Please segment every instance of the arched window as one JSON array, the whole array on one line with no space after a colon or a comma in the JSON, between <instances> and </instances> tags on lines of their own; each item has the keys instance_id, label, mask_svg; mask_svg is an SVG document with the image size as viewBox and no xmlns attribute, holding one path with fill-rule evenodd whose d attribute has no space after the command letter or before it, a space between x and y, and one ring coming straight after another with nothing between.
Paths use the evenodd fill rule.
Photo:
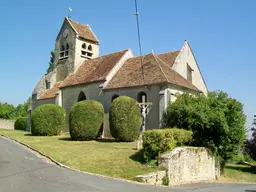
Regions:
<instances>
[{"instance_id":1,"label":"arched window","mask_svg":"<svg viewBox=\"0 0 256 192\"><path fill-rule=\"evenodd\" d=\"M82 45L83 50L84 49L86 49L86 44L84 42Z\"/></svg>"},{"instance_id":2,"label":"arched window","mask_svg":"<svg viewBox=\"0 0 256 192\"><path fill-rule=\"evenodd\" d=\"M66 58L69 54L69 46L70 45L66 44L65 56Z\"/></svg>"},{"instance_id":3,"label":"arched window","mask_svg":"<svg viewBox=\"0 0 256 192\"><path fill-rule=\"evenodd\" d=\"M63 58L65 53L65 46L63 44L60 49L60 58Z\"/></svg>"},{"instance_id":4,"label":"arched window","mask_svg":"<svg viewBox=\"0 0 256 192\"><path fill-rule=\"evenodd\" d=\"M88 50L92 51L92 46L90 44L88 47Z\"/></svg>"},{"instance_id":5,"label":"arched window","mask_svg":"<svg viewBox=\"0 0 256 192\"><path fill-rule=\"evenodd\" d=\"M120 96L116 94L114 95L113 96L111 100L112 103L116 98L117 98Z\"/></svg>"},{"instance_id":6,"label":"arched window","mask_svg":"<svg viewBox=\"0 0 256 192\"><path fill-rule=\"evenodd\" d=\"M145 92L140 92L137 96L137 100L138 102L143 103L147 102L147 96Z\"/></svg>"},{"instance_id":7,"label":"arched window","mask_svg":"<svg viewBox=\"0 0 256 192\"><path fill-rule=\"evenodd\" d=\"M66 46L62 45L60 49L60 59L68 57L69 53L69 46L67 43Z\"/></svg>"},{"instance_id":8,"label":"arched window","mask_svg":"<svg viewBox=\"0 0 256 192\"><path fill-rule=\"evenodd\" d=\"M83 91L81 91L78 97L78 102L81 101L86 100L86 97Z\"/></svg>"},{"instance_id":9,"label":"arched window","mask_svg":"<svg viewBox=\"0 0 256 192\"><path fill-rule=\"evenodd\" d=\"M61 46L61 51L64 51L65 49L64 45Z\"/></svg>"}]
</instances>

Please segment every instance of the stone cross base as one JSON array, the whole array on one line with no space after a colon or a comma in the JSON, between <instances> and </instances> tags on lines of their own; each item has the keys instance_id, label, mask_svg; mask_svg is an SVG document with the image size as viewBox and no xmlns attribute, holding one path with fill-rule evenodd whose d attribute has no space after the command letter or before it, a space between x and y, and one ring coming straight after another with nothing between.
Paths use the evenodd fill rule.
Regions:
<instances>
[{"instance_id":1,"label":"stone cross base","mask_svg":"<svg viewBox=\"0 0 256 192\"><path fill-rule=\"evenodd\" d=\"M142 135L141 133L140 135L137 142L137 150L141 150L143 148L143 144Z\"/></svg>"}]
</instances>

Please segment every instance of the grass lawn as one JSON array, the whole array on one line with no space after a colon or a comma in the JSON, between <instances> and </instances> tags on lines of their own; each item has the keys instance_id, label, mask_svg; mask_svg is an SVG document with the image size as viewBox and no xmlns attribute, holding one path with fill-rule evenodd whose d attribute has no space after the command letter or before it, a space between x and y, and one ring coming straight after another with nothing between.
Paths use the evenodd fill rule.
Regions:
<instances>
[{"instance_id":1,"label":"grass lawn","mask_svg":"<svg viewBox=\"0 0 256 192\"><path fill-rule=\"evenodd\" d=\"M135 180L135 176L142 174L153 172L158 170L158 168L149 166L141 163L141 156L135 151L136 144L135 142L131 143L106 142L88 141L71 141L68 134L60 136L49 137L41 136L31 136L26 132L0 129L0 133L28 144L33 147L52 157L56 160L63 164L73 168L88 172L95 173L118 178L123 178L131 180ZM219 179L220 181L231 182L256 182L256 170L248 166L232 164L226 164L225 173Z\"/></svg>"},{"instance_id":2,"label":"grass lawn","mask_svg":"<svg viewBox=\"0 0 256 192\"><path fill-rule=\"evenodd\" d=\"M41 136L31 136L26 132L20 131L6 130L0 129L0 133L10 137L21 141L39 150L45 154L49 155L56 160L63 164L73 168L88 172L95 173L118 178L123 178L131 180L135 180L135 176L142 174L153 172L159 169L156 167L151 167L147 165L140 163L141 157L140 155L136 154L136 143L101 142L93 141L71 141L68 134L60 136L49 137Z\"/></svg>"},{"instance_id":3,"label":"grass lawn","mask_svg":"<svg viewBox=\"0 0 256 192\"><path fill-rule=\"evenodd\" d=\"M246 165L228 164L227 164L225 168L225 172L224 173L220 178L221 181L234 182L251 182L256 183L256 168L252 168L252 167Z\"/></svg>"}]
</instances>

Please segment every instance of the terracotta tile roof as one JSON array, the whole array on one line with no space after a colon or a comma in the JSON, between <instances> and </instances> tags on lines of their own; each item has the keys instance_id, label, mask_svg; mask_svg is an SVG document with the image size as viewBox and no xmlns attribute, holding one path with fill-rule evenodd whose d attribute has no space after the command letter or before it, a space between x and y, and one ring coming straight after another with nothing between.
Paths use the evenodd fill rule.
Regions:
<instances>
[{"instance_id":1,"label":"terracotta tile roof","mask_svg":"<svg viewBox=\"0 0 256 192\"><path fill-rule=\"evenodd\" d=\"M69 20L71 24L75 29L78 33L79 36L85 39L90 40L94 42L99 43L98 39L97 38L93 32L92 31L88 24L81 24L68 18L68 20Z\"/></svg>"},{"instance_id":2,"label":"terracotta tile roof","mask_svg":"<svg viewBox=\"0 0 256 192\"><path fill-rule=\"evenodd\" d=\"M55 94L59 91L59 87L58 89L59 85L63 82L57 82L52 88L48 90L38 98L38 100L42 100L46 99L55 98Z\"/></svg>"},{"instance_id":3,"label":"terracotta tile roof","mask_svg":"<svg viewBox=\"0 0 256 192\"><path fill-rule=\"evenodd\" d=\"M180 50L176 50L178 51L169 52L160 54L157 54L158 57L167 64L171 66L173 66L173 65L175 61L175 60L180 52Z\"/></svg>"},{"instance_id":4,"label":"terracotta tile roof","mask_svg":"<svg viewBox=\"0 0 256 192\"><path fill-rule=\"evenodd\" d=\"M129 87L133 87L146 85L161 84L169 84L167 83L173 84L194 90L199 91L196 87L189 82L179 74L171 68L171 64L166 64L161 58L161 57L154 54L150 54L142 56L143 62L143 74L142 72L141 61L141 57L135 57L127 60L126 62L113 78L107 85L104 89L111 89ZM171 57L166 57L166 61L169 61ZM144 73L144 81L142 79ZM173 63L174 61L176 59L173 59ZM172 54L167 54L170 55Z\"/></svg>"},{"instance_id":5,"label":"terracotta tile roof","mask_svg":"<svg viewBox=\"0 0 256 192\"><path fill-rule=\"evenodd\" d=\"M84 61L84 62L78 69L75 73L71 73L63 82L59 87L61 88L64 87L88 83L100 81L105 81L108 74L116 64L128 50L124 50L122 51L121 51L106 55L92 59Z\"/></svg>"}]
</instances>

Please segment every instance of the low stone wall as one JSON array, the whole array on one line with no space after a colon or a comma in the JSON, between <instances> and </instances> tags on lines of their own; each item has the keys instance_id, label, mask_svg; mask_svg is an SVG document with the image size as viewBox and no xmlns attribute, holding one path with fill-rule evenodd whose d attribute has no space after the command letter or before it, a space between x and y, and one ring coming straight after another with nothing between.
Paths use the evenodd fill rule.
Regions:
<instances>
[{"instance_id":1,"label":"low stone wall","mask_svg":"<svg viewBox=\"0 0 256 192\"><path fill-rule=\"evenodd\" d=\"M10 120L0 119L0 128L3 129L12 129L13 131L14 128L15 120Z\"/></svg>"},{"instance_id":2,"label":"low stone wall","mask_svg":"<svg viewBox=\"0 0 256 192\"><path fill-rule=\"evenodd\" d=\"M218 168L216 169L215 159L210 150L205 148L193 147L185 147L181 148L176 148L171 152L167 154L161 156L160 162L159 166L165 168L167 171L167 175L169 179L169 186L176 185L186 184L191 183L205 182L214 181L219 174Z\"/></svg>"},{"instance_id":3,"label":"low stone wall","mask_svg":"<svg viewBox=\"0 0 256 192\"><path fill-rule=\"evenodd\" d=\"M163 179L166 175L166 171L160 171L156 172L143 175L136 176L136 180L143 183L147 183L155 185L163 185Z\"/></svg>"},{"instance_id":4,"label":"low stone wall","mask_svg":"<svg viewBox=\"0 0 256 192\"><path fill-rule=\"evenodd\" d=\"M138 181L155 185L158 185L162 182L158 181L164 177L164 176L168 177L169 184L167 185L172 186L193 183L209 182L214 181L220 175L219 166L216 166L215 159L210 150L200 147L180 147L175 149L167 154L162 155L159 160L159 167L165 168L166 172L165 171L159 175L157 172L136 177Z\"/></svg>"}]
</instances>

